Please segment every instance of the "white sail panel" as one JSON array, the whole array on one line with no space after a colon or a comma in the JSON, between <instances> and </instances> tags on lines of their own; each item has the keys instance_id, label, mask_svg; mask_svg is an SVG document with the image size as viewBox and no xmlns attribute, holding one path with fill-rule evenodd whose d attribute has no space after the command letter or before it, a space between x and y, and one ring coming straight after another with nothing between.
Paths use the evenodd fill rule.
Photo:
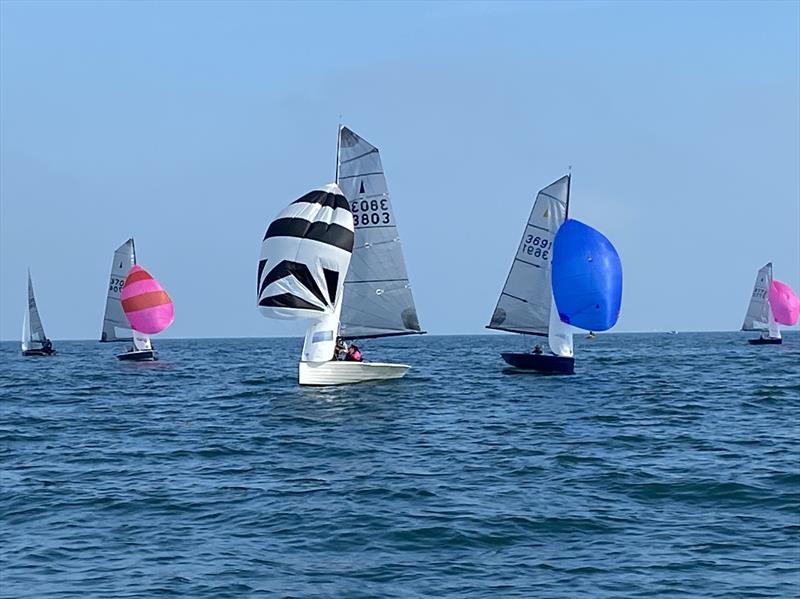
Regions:
<instances>
[{"instance_id":1,"label":"white sail panel","mask_svg":"<svg viewBox=\"0 0 800 599\"><path fill-rule=\"evenodd\" d=\"M149 336L145 334L135 330L132 331L133 340L133 344L136 349L140 351L151 350L152 346L151 341Z\"/></svg>"},{"instance_id":2,"label":"white sail panel","mask_svg":"<svg viewBox=\"0 0 800 599\"><path fill-rule=\"evenodd\" d=\"M346 278L340 332L346 339L422 333L405 264L395 218L378 149L347 128L340 126L337 162L337 183L350 203L354 221L355 239L351 264Z\"/></svg>"},{"instance_id":3,"label":"white sail panel","mask_svg":"<svg viewBox=\"0 0 800 599\"><path fill-rule=\"evenodd\" d=\"M538 192L510 271L491 319L487 328L515 332L548 336L552 300L551 283L552 245L556 232L566 218L569 184L569 176L565 176Z\"/></svg>"},{"instance_id":4,"label":"white sail panel","mask_svg":"<svg viewBox=\"0 0 800 599\"><path fill-rule=\"evenodd\" d=\"M555 302L554 298L551 299L550 320L548 334L548 344L552 353L558 356L565 357L573 357L574 353L573 344L573 327L570 325L561 321Z\"/></svg>"},{"instance_id":5,"label":"white sail panel","mask_svg":"<svg viewBox=\"0 0 800 599\"><path fill-rule=\"evenodd\" d=\"M770 262L761 268L758 272L751 297L741 330L744 331L760 331L769 329L769 317L770 309L767 297L769 288L772 282L772 263Z\"/></svg>"},{"instance_id":6,"label":"white sail panel","mask_svg":"<svg viewBox=\"0 0 800 599\"><path fill-rule=\"evenodd\" d=\"M132 332L127 318L124 313L120 299L122 289L129 271L136 264L134 241L130 238L115 250L112 263L105 310L100 341L105 342L132 341Z\"/></svg>"},{"instance_id":7,"label":"white sail panel","mask_svg":"<svg viewBox=\"0 0 800 599\"><path fill-rule=\"evenodd\" d=\"M24 313L23 324L22 328L21 341L21 347L22 351L26 351L31 349L31 342L30 325L29 312L26 306Z\"/></svg>"},{"instance_id":8,"label":"white sail panel","mask_svg":"<svg viewBox=\"0 0 800 599\"><path fill-rule=\"evenodd\" d=\"M24 333L26 337L23 341L23 349L29 349L33 343L43 344L46 339L45 332L39 315L34 293L30 271L28 273L27 315ZM27 342L27 347L24 346Z\"/></svg>"},{"instance_id":9,"label":"white sail panel","mask_svg":"<svg viewBox=\"0 0 800 599\"><path fill-rule=\"evenodd\" d=\"M353 221L348 202L334 183L306 194L284 209L269 226L263 240L257 275L257 303L263 316L282 319L312 319L303 353L303 361L327 361L333 356L338 320L343 299L343 286L354 243Z\"/></svg>"},{"instance_id":10,"label":"white sail panel","mask_svg":"<svg viewBox=\"0 0 800 599\"><path fill-rule=\"evenodd\" d=\"M774 317L771 307L767 301L768 307L768 330L766 334L767 337L773 339L780 339L782 338L778 324Z\"/></svg>"}]
</instances>

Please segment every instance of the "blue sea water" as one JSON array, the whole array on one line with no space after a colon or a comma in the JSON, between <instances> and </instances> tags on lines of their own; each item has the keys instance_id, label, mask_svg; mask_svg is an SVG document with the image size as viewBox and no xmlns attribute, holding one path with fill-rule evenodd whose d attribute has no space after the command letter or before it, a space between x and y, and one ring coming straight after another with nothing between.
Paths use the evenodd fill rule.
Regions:
<instances>
[{"instance_id":1,"label":"blue sea water","mask_svg":"<svg viewBox=\"0 0 800 599\"><path fill-rule=\"evenodd\" d=\"M524 348L521 337L505 336L395 338L365 343L366 357L413 364L405 380L336 388L302 388L295 384L299 339L167 340L157 342L162 361L148 364L119 363L113 356L118 347L90 342L57 342L58 357L23 360L17 344L0 344L0 455L1 461L0 596L10 598L205 597L556 597L798 597L800 586L800 337L789 332L783 346L748 346L742 333L672 335L612 334L577 340L577 375L569 377L506 374L498 352Z\"/></svg>"}]
</instances>

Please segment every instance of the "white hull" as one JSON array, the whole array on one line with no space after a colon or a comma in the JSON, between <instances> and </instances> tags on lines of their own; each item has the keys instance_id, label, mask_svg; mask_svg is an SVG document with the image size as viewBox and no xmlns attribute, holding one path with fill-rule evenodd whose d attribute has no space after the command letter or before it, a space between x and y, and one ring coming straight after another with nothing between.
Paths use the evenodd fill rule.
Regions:
<instances>
[{"instance_id":1,"label":"white hull","mask_svg":"<svg viewBox=\"0 0 800 599\"><path fill-rule=\"evenodd\" d=\"M299 384L318 386L351 384L355 383L402 378L411 366L400 364L365 362L330 361L326 362L299 362Z\"/></svg>"}]
</instances>

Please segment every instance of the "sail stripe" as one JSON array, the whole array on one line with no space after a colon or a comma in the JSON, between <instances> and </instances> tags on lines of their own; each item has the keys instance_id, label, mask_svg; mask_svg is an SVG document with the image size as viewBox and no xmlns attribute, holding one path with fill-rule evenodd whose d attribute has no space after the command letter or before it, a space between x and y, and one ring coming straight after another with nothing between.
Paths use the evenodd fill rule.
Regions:
<instances>
[{"instance_id":1,"label":"sail stripe","mask_svg":"<svg viewBox=\"0 0 800 599\"><path fill-rule=\"evenodd\" d=\"M350 209L348 202L343 196L319 190L315 190L306 194L292 203L293 204L304 203L310 203L319 204L325 207L329 207L335 209L345 209L349 211Z\"/></svg>"},{"instance_id":2,"label":"sail stripe","mask_svg":"<svg viewBox=\"0 0 800 599\"><path fill-rule=\"evenodd\" d=\"M353 231L339 225L322 222L312 222L299 218L280 218L271 223L264 237L264 241L273 237L293 237L317 241L337 247L348 252L352 251L354 236Z\"/></svg>"},{"instance_id":3,"label":"sail stripe","mask_svg":"<svg viewBox=\"0 0 800 599\"><path fill-rule=\"evenodd\" d=\"M266 307L293 308L295 309L310 310L324 312L324 309L292 294L288 293L284 293L276 296L270 296L259 301L259 307Z\"/></svg>"},{"instance_id":4,"label":"sail stripe","mask_svg":"<svg viewBox=\"0 0 800 599\"><path fill-rule=\"evenodd\" d=\"M167 304L171 304L171 300L165 291L160 290L141 294L122 300L122 305L123 309L126 313L136 311L148 309Z\"/></svg>"},{"instance_id":5,"label":"sail stripe","mask_svg":"<svg viewBox=\"0 0 800 599\"><path fill-rule=\"evenodd\" d=\"M146 271L142 269L132 273L127 277L125 285L129 285L139 281L152 280L152 276Z\"/></svg>"},{"instance_id":6,"label":"sail stripe","mask_svg":"<svg viewBox=\"0 0 800 599\"><path fill-rule=\"evenodd\" d=\"M324 304L328 303L322 292L305 264L292 261L284 260L271 269L264 279L259 290L259 294L263 292L270 284L281 279L292 275L301 285Z\"/></svg>"},{"instance_id":7,"label":"sail stripe","mask_svg":"<svg viewBox=\"0 0 800 599\"><path fill-rule=\"evenodd\" d=\"M339 279L339 272L325 268L323 268L323 272L331 305L335 304L336 300L336 295Z\"/></svg>"}]
</instances>

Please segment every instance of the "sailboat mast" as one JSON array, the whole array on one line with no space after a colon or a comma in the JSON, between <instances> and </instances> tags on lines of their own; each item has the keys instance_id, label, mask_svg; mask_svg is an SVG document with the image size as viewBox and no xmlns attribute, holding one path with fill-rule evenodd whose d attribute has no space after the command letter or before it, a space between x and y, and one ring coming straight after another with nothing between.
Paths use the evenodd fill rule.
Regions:
<instances>
[{"instance_id":1,"label":"sailboat mast","mask_svg":"<svg viewBox=\"0 0 800 599\"><path fill-rule=\"evenodd\" d=\"M339 159L340 153L340 142L342 126L340 122L337 129L337 142L336 157L335 178L335 182L338 186L339 180L340 158Z\"/></svg>"},{"instance_id":2,"label":"sailboat mast","mask_svg":"<svg viewBox=\"0 0 800 599\"><path fill-rule=\"evenodd\" d=\"M571 178L571 166L570 168L567 177L568 181L567 182L566 207L565 208L565 220L569 218L569 202L570 198Z\"/></svg>"},{"instance_id":3,"label":"sailboat mast","mask_svg":"<svg viewBox=\"0 0 800 599\"><path fill-rule=\"evenodd\" d=\"M136 254L135 247L135 243L133 238L131 238L131 244L132 248L133 258L134 265L137 264Z\"/></svg>"}]
</instances>

